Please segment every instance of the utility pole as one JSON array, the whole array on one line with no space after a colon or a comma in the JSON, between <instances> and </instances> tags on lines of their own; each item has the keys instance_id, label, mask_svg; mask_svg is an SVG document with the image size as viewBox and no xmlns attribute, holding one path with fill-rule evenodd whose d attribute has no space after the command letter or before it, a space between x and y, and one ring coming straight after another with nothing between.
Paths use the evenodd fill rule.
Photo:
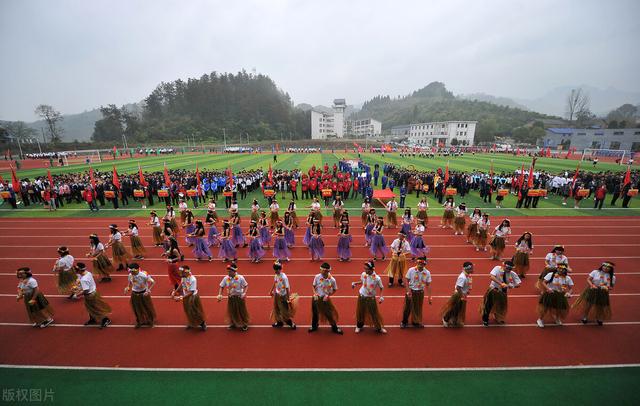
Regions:
<instances>
[{"instance_id":1,"label":"utility pole","mask_svg":"<svg viewBox=\"0 0 640 406\"><path fill-rule=\"evenodd\" d=\"M40 143L38 139L37 138L37 137L33 139L37 142L40 154L42 154L42 151Z\"/></svg>"},{"instance_id":2,"label":"utility pole","mask_svg":"<svg viewBox=\"0 0 640 406\"><path fill-rule=\"evenodd\" d=\"M41 130L43 138L43 143L46 143L46 140L43 127L41 127Z\"/></svg>"},{"instance_id":3,"label":"utility pole","mask_svg":"<svg viewBox=\"0 0 640 406\"><path fill-rule=\"evenodd\" d=\"M224 145L224 147L225 151L227 147L226 138L226 130L227 129L223 128Z\"/></svg>"}]
</instances>

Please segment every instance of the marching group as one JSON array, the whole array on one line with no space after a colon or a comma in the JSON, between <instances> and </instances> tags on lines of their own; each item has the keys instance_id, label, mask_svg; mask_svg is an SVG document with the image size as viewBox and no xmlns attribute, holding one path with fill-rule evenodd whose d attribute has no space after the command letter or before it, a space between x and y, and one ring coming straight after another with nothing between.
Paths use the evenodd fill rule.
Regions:
<instances>
[{"instance_id":1,"label":"marching group","mask_svg":"<svg viewBox=\"0 0 640 406\"><path fill-rule=\"evenodd\" d=\"M246 301L248 282L238 271L238 249L247 246L250 262L261 262L272 244L274 278L270 293L273 297L271 316L274 327L289 326L295 330L294 318L299 297L293 292L283 268L290 257L290 251L296 244L294 231L298 226L295 200L289 203L281 219L278 201L274 198L266 211L261 209L257 201L253 200L248 233L243 232L236 202L228 208L229 217L223 220L221 233L215 201L210 200L205 220L196 219L184 200L179 201L179 217L169 205L162 219L153 210L150 215L153 241L167 260L172 299L182 302L189 328L206 329L205 315L198 292L198 283L189 266L180 264L185 259L178 240L180 233L198 260L213 260L212 247L218 247L218 257L229 263L226 268L228 273L219 283L218 302L227 293L227 316L229 327L247 331L249 320ZM408 208L398 219L398 203L393 199L386 204L386 216L379 216L366 198L362 203L361 224L372 259L364 263L360 280L352 282L352 288L359 286L356 313L356 333L369 324L382 334L387 332L377 304L384 301L382 278L375 273L376 261L391 256L385 270L390 288L396 283L406 291L401 327L423 327L422 312L425 293L431 305L431 275L426 266L429 249L423 238L429 221L427 201L423 199L418 203L415 217ZM125 294L131 293L130 303L136 318L136 327L153 326L157 317L150 292L157 282L139 264L147 254L136 221L132 219L126 231L121 232L116 224L111 224L109 241L104 245L95 233L90 236L88 257L92 263L91 269L83 262L76 262L66 246L60 247L54 268L59 292L72 300L82 297L89 316L86 325L99 324L103 328L110 324L111 308L99 294L94 276L101 282L110 282L113 271L129 271ZM311 261L321 261L320 272L313 279L312 319L310 332L317 330L320 321L326 321L335 333L343 334L337 324L338 312L331 300L338 288L325 257L321 203L315 198L309 209L303 244L308 247ZM462 236L479 251L490 249L492 259L500 261L511 233L511 222L506 218L492 230L489 215L476 208L469 214L463 203L456 205L452 196L445 201L440 226ZM491 316L500 324L505 322L509 290L519 287L529 268L529 257L534 247L532 233L526 232L515 241L516 255L490 270L490 282L481 304L482 322L487 327ZM545 256L545 265L535 285L540 290L537 325L542 328L547 318L561 325L570 310L569 300L574 286L568 261L562 246L556 246ZM600 325L611 317L609 293L616 283L613 262L605 262L587 276L587 286L573 306L578 307L584 324L593 319ZM35 327L48 327L53 321L53 310L29 268L18 268L18 301L23 298L29 318ZM442 322L445 327L460 327L464 325L467 299L472 288L473 262L463 263L452 294L442 310ZM337 257L341 261L351 261L351 227L355 227L340 197L336 196L333 202L333 225L338 231ZM397 236L388 247L383 232L385 228L400 228ZM123 243L123 236L130 236L131 253ZM105 251L110 248L112 256L108 258ZM412 259L416 266L409 266Z\"/></svg>"}]
</instances>

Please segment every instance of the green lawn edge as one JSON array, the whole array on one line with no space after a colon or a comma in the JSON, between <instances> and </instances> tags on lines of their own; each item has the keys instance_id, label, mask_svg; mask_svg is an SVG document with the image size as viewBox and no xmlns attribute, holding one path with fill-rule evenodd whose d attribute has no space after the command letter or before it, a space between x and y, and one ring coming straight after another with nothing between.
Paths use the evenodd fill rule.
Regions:
<instances>
[{"instance_id":1,"label":"green lawn edge","mask_svg":"<svg viewBox=\"0 0 640 406\"><path fill-rule=\"evenodd\" d=\"M281 405L296 404L333 405L338 404L398 404L421 405L428 404L501 405L514 404L527 405L532 404L628 405L637 404L636 386L640 379L640 367L620 367L612 368L464 371L307 371L260 371L223 372L213 371L191 372L166 371L93 370L0 368L0 380L3 389L36 389L53 391L54 402L58 404L86 404L99 405L122 404L226 404L230 405L265 404Z\"/></svg>"}]
</instances>

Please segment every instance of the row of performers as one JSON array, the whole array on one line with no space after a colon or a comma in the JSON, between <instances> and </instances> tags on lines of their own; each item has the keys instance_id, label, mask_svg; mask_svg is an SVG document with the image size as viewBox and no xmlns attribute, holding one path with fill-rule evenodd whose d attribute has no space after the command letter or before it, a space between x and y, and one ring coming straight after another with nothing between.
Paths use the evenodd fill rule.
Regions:
<instances>
[{"instance_id":1,"label":"row of performers","mask_svg":"<svg viewBox=\"0 0 640 406\"><path fill-rule=\"evenodd\" d=\"M537 306L539 327L544 327L544 318L550 318L559 326L567 316L570 308L568 301L574 286L569 267L563 263L557 265L555 269L544 272L537 284L541 292ZM593 319L600 325L611 317L609 294L616 281L613 262L606 262L588 275L586 287L573 306L579 309L584 324ZM375 273L375 262L367 261L359 281L351 283L352 288L359 286L356 311L356 333L360 332L367 323L381 333L387 333L377 304L384 302L382 278ZM489 274L490 282L480 307L483 325L488 327L491 314L497 323L504 324L507 315L509 290L519 287L521 282L511 261L506 261L500 266L494 267ZM431 274L426 268L426 257L417 259L417 265L409 269L405 275L406 289L401 327L423 327L423 304L426 289L428 303L431 304ZM320 321L326 321L335 333L343 334L338 325L338 313L330 298L338 289L336 279L330 274L331 266L324 262L313 279L312 316L310 332L317 331ZM135 262L128 266L129 274L124 293L131 293L130 301L136 320L136 327L153 326L156 319L151 293L156 281ZM111 307L101 298L92 274L84 263L78 263L65 273L71 272L75 279L69 288L78 297L82 296L90 319L84 325L99 324L103 328L110 324ZM249 319L246 303L248 284L245 278L239 274L237 264L227 265L228 274L220 281L217 298L220 303L225 288L227 293L227 319L230 328L248 329ZM53 323L53 310L28 267L18 269L18 300L24 299L27 314L34 327L46 327ZM188 266L178 267L179 279L170 275L171 282L179 281L171 292L172 299L182 302L189 328L199 328L206 330L205 314L198 293L197 280ZM273 267L275 274L270 293L273 298L271 317L275 328L287 325L295 329L294 317L299 295L291 292L291 286L280 262L276 261ZM467 299L472 289L473 263L465 262L455 284L454 292L441 311L443 326L448 327L463 327L465 320Z\"/></svg>"}]
</instances>

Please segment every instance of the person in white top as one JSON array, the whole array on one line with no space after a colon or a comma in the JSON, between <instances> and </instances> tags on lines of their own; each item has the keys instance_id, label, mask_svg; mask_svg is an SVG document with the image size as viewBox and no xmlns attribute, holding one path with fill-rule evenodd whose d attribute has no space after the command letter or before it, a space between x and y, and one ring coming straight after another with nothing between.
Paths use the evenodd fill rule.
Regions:
<instances>
[{"instance_id":1,"label":"person in white top","mask_svg":"<svg viewBox=\"0 0 640 406\"><path fill-rule=\"evenodd\" d=\"M340 196L336 196L336 197L332 204L334 212L333 213L334 227L337 228L340 226L340 219L342 215L344 204Z\"/></svg>"},{"instance_id":2,"label":"person in white top","mask_svg":"<svg viewBox=\"0 0 640 406\"><path fill-rule=\"evenodd\" d=\"M197 279L192 274L189 266L183 266L179 268L181 275L180 289L174 289L171 294L173 300L182 302L184 311L188 321L187 329L199 327L202 331L206 331L207 327L205 320L204 312L200 298L198 294L197 283Z\"/></svg>"},{"instance_id":3,"label":"person in white top","mask_svg":"<svg viewBox=\"0 0 640 406\"><path fill-rule=\"evenodd\" d=\"M117 271L125 270L128 259L131 258L131 254L127 250L122 242L122 234L120 233L116 224L111 224L109 227L111 235L106 247L111 247L112 251L112 260L114 264L118 264Z\"/></svg>"},{"instance_id":4,"label":"person in white top","mask_svg":"<svg viewBox=\"0 0 640 406\"><path fill-rule=\"evenodd\" d=\"M278 221L279 219L279 215L278 210L279 212L279 206L275 198L273 201L271 205L270 206L270 227L273 229Z\"/></svg>"},{"instance_id":5,"label":"person in white top","mask_svg":"<svg viewBox=\"0 0 640 406\"><path fill-rule=\"evenodd\" d=\"M77 283L74 288L77 295L83 295L85 308L89 315L89 320L83 324L86 326L97 324L100 319L100 329L104 328L111 324L111 321L108 316L112 311L111 307L103 300L100 294L96 289L96 285L92 274L89 272L84 263L77 263L75 267L75 271L78 275Z\"/></svg>"},{"instance_id":6,"label":"person in white top","mask_svg":"<svg viewBox=\"0 0 640 406\"><path fill-rule=\"evenodd\" d=\"M429 207L427 200L423 197L417 206L417 218L421 220L424 220L426 226L427 223L428 225L428 214L427 214Z\"/></svg>"},{"instance_id":7,"label":"person in white top","mask_svg":"<svg viewBox=\"0 0 640 406\"><path fill-rule=\"evenodd\" d=\"M484 327L489 325L489 315L493 314L496 321L500 324L504 324L508 308L507 293L509 289L517 288L521 285L521 281L517 274L513 271L514 267L512 261L505 261L502 266L497 266L493 268L489 275L490 279L490 285L483 298L483 306L482 319Z\"/></svg>"},{"instance_id":8,"label":"person in white top","mask_svg":"<svg viewBox=\"0 0 640 406\"><path fill-rule=\"evenodd\" d=\"M467 238L466 242L476 245L477 236L478 232L478 223L482 217L481 210L476 207L470 217L470 223L467 229Z\"/></svg>"},{"instance_id":9,"label":"person in white top","mask_svg":"<svg viewBox=\"0 0 640 406\"><path fill-rule=\"evenodd\" d=\"M473 264L467 261L463 263L463 269L456 281L454 292L445 305L442 310L442 320L444 327L463 327L465 322L466 312L467 298L472 288L472 282Z\"/></svg>"},{"instance_id":10,"label":"person in white top","mask_svg":"<svg viewBox=\"0 0 640 406\"><path fill-rule=\"evenodd\" d=\"M410 245L403 232L398 233L398 238L393 241L390 247L392 254L392 258L386 269L389 279L388 286L392 287L397 276L398 283L402 287L404 286L403 279L407 269L406 254L410 252Z\"/></svg>"},{"instance_id":11,"label":"person in white top","mask_svg":"<svg viewBox=\"0 0 640 406\"><path fill-rule=\"evenodd\" d=\"M550 315L554 318L556 325L562 325L562 322L568 314L569 310L569 304L567 299L571 296L572 289L574 284L570 276L567 275L569 269L565 264L560 264L555 271L547 274L542 281L544 289L539 299L537 308L538 314L537 324L540 329L544 327L544 317Z\"/></svg>"},{"instance_id":12,"label":"person in white top","mask_svg":"<svg viewBox=\"0 0 640 406\"><path fill-rule=\"evenodd\" d=\"M518 274L521 279L524 279L529 268L530 261L529 257L533 252L533 245L532 234L529 232L525 232L515 243L516 252L514 255L513 259L515 270Z\"/></svg>"},{"instance_id":13,"label":"person in white top","mask_svg":"<svg viewBox=\"0 0 640 406\"><path fill-rule=\"evenodd\" d=\"M589 319L596 320L597 324L602 326L604 321L611 319L611 311L609 293L614 287L616 283L616 278L614 274L614 263L610 261L605 261L597 270L593 270L588 276L587 281L587 286L574 305L581 312L582 316L581 323L587 324Z\"/></svg>"},{"instance_id":14,"label":"person in white top","mask_svg":"<svg viewBox=\"0 0 640 406\"><path fill-rule=\"evenodd\" d=\"M368 219L371 207L371 205L368 199L369 198L365 198L361 206L362 210L361 214L361 218L362 226L365 227L368 223Z\"/></svg>"},{"instance_id":15,"label":"person in white top","mask_svg":"<svg viewBox=\"0 0 640 406\"><path fill-rule=\"evenodd\" d=\"M159 217L155 211L150 211L150 221L149 223L152 227L153 242L156 247L163 245L164 240L162 234L162 229Z\"/></svg>"},{"instance_id":16,"label":"person in white top","mask_svg":"<svg viewBox=\"0 0 640 406\"><path fill-rule=\"evenodd\" d=\"M441 222L441 228L448 228L453 229L453 223L455 215L454 211L455 203L453 197L449 196L446 200L443 206L444 208L443 216Z\"/></svg>"},{"instance_id":17,"label":"person in white top","mask_svg":"<svg viewBox=\"0 0 640 406\"><path fill-rule=\"evenodd\" d=\"M476 251L487 251L488 230L491 224L489 218L489 214L483 213L481 218L478 222L477 235L475 241Z\"/></svg>"},{"instance_id":18,"label":"person in white top","mask_svg":"<svg viewBox=\"0 0 640 406\"><path fill-rule=\"evenodd\" d=\"M293 321L293 317L295 314L298 295L294 293L292 296L288 277L282 270L282 264L278 261L273 263L274 277L274 281L269 294L274 298L271 316L273 322L272 327L279 328L286 324L294 330L297 328Z\"/></svg>"},{"instance_id":19,"label":"person in white top","mask_svg":"<svg viewBox=\"0 0 640 406\"><path fill-rule=\"evenodd\" d=\"M398 204L394 196L386 205L387 213L387 227L390 228L397 228L397 212Z\"/></svg>"},{"instance_id":20,"label":"person in white top","mask_svg":"<svg viewBox=\"0 0 640 406\"><path fill-rule=\"evenodd\" d=\"M454 229L454 235L464 235L464 231L466 226L466 219L467 209L465 203L461 203L455 210Z\"/></svg>"},{"instance_id":21,"label":"person in white top","mask_svg":"<svg viewBox=\"0 0 640 406\"><path fill-rule=\"evenodd\" d=\"M247 309L245 300L248 288L248 284L243 276L237 273L237 267L234 263L227 266L228 276L223 278L219 285L218 297L217 298L219 303L222 299L222 292L225 287L228 293L227 316L230 324L228 329L239 328L243 331L248 331L249 314Z\"/></svg>"},{"instance_id":22,"label":"person in white top","mask_svg":"<svg viewBox=\"0 0 640 406\"><path fill-rule=\"evenodd\" d=\"M34 327L45 328L54 322L53 317L54 312L46 298L39 288L38 283L33 276L30 268L26 267L18 268L16 275L19 280L17 295L17 301L24 300L25 306L29 319Z\"/></svg>"},{"instance_id":23,"label":"person in white top","mask_svg":"<svg viewBox=\"0 0 640 406\"><path fill-rule=\"evenodd\" d=\"M138 263L132 263L128 265L129 276L128 274L128 285L124 289L124 294L131 292L130 302L136 319L135 329L144 326L154 327L156 314L151 296L151 290L156 281L146 272L141 270Z\"/></svg>"},{"instance_id":24,"label":"person in white top","mask_svg":"<svg viewBox=\"0 0 640 406\"><path fill-rule=\"evenodd\" d=\"M569 265L568 259L564 254L565 250L562 245L555 245L552 249L545 257L545 267L539 276L536 286L542 291L544 291L543 287L541 286L542 280L549 272L555 271L558 265L561 264Z\"/></svg>"},{"instance_id":25,"label":"person in white top","mask_svg":"<svg viewBox=\"0 0 640 406\"><path fill-rule=\"evenodd\" d=\"M59 294L68 294L71 292L69 299L75 299L76 295L72 292L72 288L77 279L74 270L74 257L70 255L69 250L66 246L60 246L57 251L60 258L56 262L52 271L57 273L57 286Z\"/></svg>"},{"instance_id":26,"label":"person in white top","mask_svg":"<svg viewBox=\"0 0 640 406\"><path fill-rule=\"evenodd\" d=\"M330 274L331 266L326 262L320 265L320 273L315 276L312 285L314 293L312 300L312 321L311 326L308 331L309 333L317 331L320 319L328 322L331 326L333 332L342 336L343 332L337 325L338 313L331 300L331 296L338 290L337 283L334 277Z\"/></svg>"},{"instance_id":27,"label":"person in white top","mask_svg":"<svg viewBox=\"0 0 640 406\"><path fill-rule=\"evenodd\" d=\"M314 198L310 206L311 212L313 212L315 216L315 218L319 220L322 225L322 223L323 217L321 209L321 205L317 198Z\"/></svg>"},{"instance_id":28,"label":"person in white top","mask_svg":"<svg viewBox=\"0 0 640 406\"><path fill-rule=\"evenodd\" d=\"M358 333L364 328L365 320L380 333L385 334L388 332L384 327L383 320L378 308L376 300L376 290L379 290L380 294L379 303L384 302L383 291L383 286L381 278L374 272L375 266L374 261L369 261L364 264L364 271L361 275L360 281L352 282L352 289L361 284L359 292L356 309L356 327L355 332Z\"/></svg>"},{"instance_id":29,"label":"person in white top","mask_svg":"<svg viewBox=\"0 0 640 406\"><path fill-rule=\"evenodd\" d=\"M411 324L415 327L421 328L424 327L422 322L423 314L424 290L427 289L428 293L428 303L432 305L431 288L431 284L432 278L430 272L425 268L426 262L426 257L417 258L417 263L416 267L409 268L405 276L406 282L406 290L403 313L402 320L400 327L405 328L408 326L409 316L411 316Z\"/></svg>"},{"instance_id":30,"label":"person in white top","mask_svg":"<svg viewBox=\"0 0 640 406\"><path fill-rule=\"evenodd\" d=\"M495 229L493 237L490 243L491 248L492 260L500 260L501 256L504 251L508 237L511 233L510 222L508 219L504 219Z\"/></svg>"},{"instance_id":31,"label":"person in white top","mask_svg":"<svg viewBox=\"0 0 640 406\"><path fill-rule=\"evenodd\" d=\"M180 199L179 202L178 207L180 215L181 223L182 224L186 223L185 222L186 216L186 211L188 208L188 206L184 199Z\"/></svg>"}]
</instances>

